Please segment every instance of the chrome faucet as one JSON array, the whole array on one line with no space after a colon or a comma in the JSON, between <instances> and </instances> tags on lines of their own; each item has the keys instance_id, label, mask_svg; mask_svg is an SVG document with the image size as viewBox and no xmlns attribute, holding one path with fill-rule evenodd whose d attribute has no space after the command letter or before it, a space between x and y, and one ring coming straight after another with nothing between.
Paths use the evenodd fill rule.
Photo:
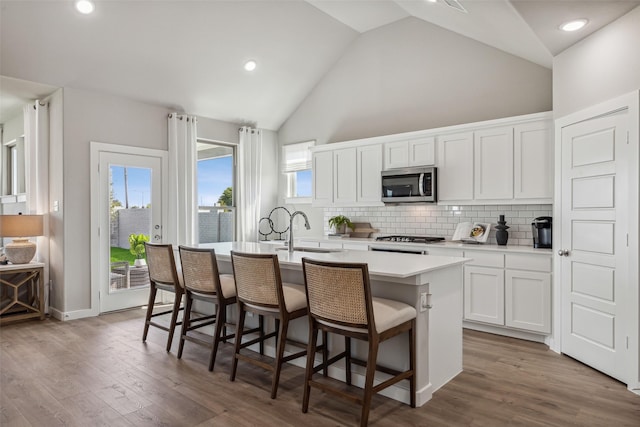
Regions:
<instances>
[{"instance_id":1,"label":"chrome faucet","mask_svg":"<svg viewBox=\"0 0 640 427\"><path fill-rule=\"evenodd\" d=\"M294 250L294 246L293 241L294 243L293 232L293 223L294 217L299 214L300 214L304 217L305 223L305 227L308 231L310 229L310 225L307 217L305 213L301 211L295 211L290 217L289 233L288 252L292 253Z\"/></svg>"}]
</instances>

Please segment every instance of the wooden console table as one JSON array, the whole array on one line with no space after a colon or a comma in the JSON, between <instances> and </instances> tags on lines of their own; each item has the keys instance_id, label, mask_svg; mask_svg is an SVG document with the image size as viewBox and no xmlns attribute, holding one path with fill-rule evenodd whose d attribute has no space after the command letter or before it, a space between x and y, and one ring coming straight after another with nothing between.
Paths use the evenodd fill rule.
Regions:
<instances>
[{"instance_id":1,"label":"wooden console table","mask_svg":"<svg viewBox=\"0 0 640 427\"><path fill-rule=\"evenodd\" d=\"M45 319L43 269L46 264L42 263L33 262L28 264L0 265L0 325L16 321L33 318L40 318L41 320Z\"/></svg>"}]
</instances>

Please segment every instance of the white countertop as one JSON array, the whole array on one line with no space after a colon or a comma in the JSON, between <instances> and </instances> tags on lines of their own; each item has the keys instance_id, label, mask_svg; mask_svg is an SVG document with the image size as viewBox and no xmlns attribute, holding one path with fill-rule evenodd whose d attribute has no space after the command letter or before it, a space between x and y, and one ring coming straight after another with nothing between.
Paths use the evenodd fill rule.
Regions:
<instances>
[{"instance_id":1,"label":"white countertop","mask_svg":"<svg viewBox=\"0 0 640 427\"><path fill-rule=\"evenodd\" d=\"M388 246L409 247L415 249L427 250L431 248L454 249L466 251L493 251L511 253L521 253L543 255L552 255L552 249L541 249L530 246L483 244L468 244L455 241L446 240L442 242L425 244L419 243L377 241L373 238L326 237L302 237L296 240L308 241L327 242L357 243L380 246Z\"/></svg>"},{"instance_id":2,"label":"white countertop","mask_svg":"<svg viewBox=\"0 0 640 427\"><path fill-rule=\"evenodd\" d=\"M381 252L343 250L329 253L300 252L296 251L290 253L286 250L277 250L273 245L260 243L246 242L223 242L219 243L200 244L199 247L215 249L216 255L220 260L230 260L230 250L241 252L277 254L281 267L291 266L300 269L303 257L331 262L367 263L370 274L389 277L404 278L410 277L436 270L462 264L471 260L467 258L443 256L430 256Z\"/></svg>"}]
</instances>

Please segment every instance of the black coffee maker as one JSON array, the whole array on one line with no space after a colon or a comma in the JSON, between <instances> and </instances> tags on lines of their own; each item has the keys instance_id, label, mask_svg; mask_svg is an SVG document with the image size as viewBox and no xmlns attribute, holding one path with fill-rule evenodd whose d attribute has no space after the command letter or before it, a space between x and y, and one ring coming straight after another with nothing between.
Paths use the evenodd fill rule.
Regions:
<instances>
[{"instance_id":1,"label":"black coffee maker","mask_svg":"<svg viewBox=\"0 0 640 427\"><path fill-rule=\"evenodd\" d=\"M552 248L552 217L539 217L535 218L531 224L532 228L533 240L533 248Z\"/></svg>"}]
</instances>

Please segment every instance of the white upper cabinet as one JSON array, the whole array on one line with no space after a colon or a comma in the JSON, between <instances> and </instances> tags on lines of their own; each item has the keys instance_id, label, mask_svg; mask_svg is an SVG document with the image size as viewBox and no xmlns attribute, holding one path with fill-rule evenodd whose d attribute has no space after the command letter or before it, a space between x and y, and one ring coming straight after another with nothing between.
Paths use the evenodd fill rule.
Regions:
<instances>
[{"instance_id":1,"label":"white upper cabinet","mask_svg":"<svg viewBox=\"0 0 640 427\"><path fill-rule=\"evenodd\" d=\"M546 120L514 126L514 167L515 171L514 182L514 198L519 199L551 199L553 195L553 140L551 123Z\"/></svg>"},{"instance_id":2,"label":"white upper cabinet","mask_svg":"<svg viewBox=\"0 0 640 427\"><path fill-rule=\"evenodd\" d=\"M394 141L390 142L384 143L384 166L385 170L397 168L407 167L409 163L409 156L408 141Z\"/></svg>"},{"instance_id":3,"label":"white upper cabinet","mask_svg":"<svg viewBox=\"0 0 640 427\"><path fill-rule=\"evenodd\" d=\"M353 205L356 201L357 180L356 161L356 148L346 148L333 151L333 165L334 169L333 190L333 197L334 205Z\"/></svg>"},{"instance_id":4,"label":"white upper cabinet","mask_svg":"<svg viewBox=\"0 0 640 427\"><path fill-rule=\"evenodd\" d=\"M473 200L474 190L474 185L473 181L474 177L473 136L472 132L445 135L438 137L438 201L468 201Z\"/></svg>"},{"instance_id":5,"label":"white upper cabinet","mask_svg":"<svg viewBox=\"0 0 640 427\"><path fill-rule=\"evenodd\" d=\"M381 203L381 182L382 160L382 148L380 144L357 147L356 155L357 155L356 163L357 179L357 192L356 199L360 204L369 203Z\"/></svg>"},{"instance_id":6,"label":"white upper cabinet","mask_svg":"<svg viewBox=\"0 0 640 427\"><path fill-rule=\"evenodd\" d=\"M313 153L313 194L312 203L314 207L347 206L381 206L381 181L382 159L382 144L342 148L333 150L324 148Z\"/></svg>"},{"instance_id":7,"label":"white upper cabinet","mask_svg":"<svg viewBox=\"0 0 640 427\"><path fill-rule=\"evenodd\" d=\"M505 127L482 130L474 133L474 174L475 178L474 197L477 200L513 199L513 172L514 168L513 155L513 127Z\"/></svg>"},{"instance_id":8,"label":"white upper cabinet","mask_svg":"<svg viewBox=\"0 0 640 427\"><path fill-rule=\"evenodd\" d=\"M384 142L384 170L400 168L415 166L430 166L435 164L435 137L432 136L401 141Z\"/></svg>"},{"instance_id":9,"label":"white upper cabinet","mask_svg":"<svg viewBox=\"0 0 640 427\"><path fill-rule=\"evenodd\" d=\"M313 153L312 176L312 206L331 206L333 203L333 151L320 151Z\"/></svg>"},{"instance_id":10,"label":"white upper cabinet","mask_svg":"<svg viewBox=\"0 0 640 427\"><path fill-rule=\"evenodd\" d=\"M430 166L435 165L435 137L427 137L419 139L411 140L408 143L408 149L409 153L408 164L410 166Z\"/></svg>"}]
</instances>

